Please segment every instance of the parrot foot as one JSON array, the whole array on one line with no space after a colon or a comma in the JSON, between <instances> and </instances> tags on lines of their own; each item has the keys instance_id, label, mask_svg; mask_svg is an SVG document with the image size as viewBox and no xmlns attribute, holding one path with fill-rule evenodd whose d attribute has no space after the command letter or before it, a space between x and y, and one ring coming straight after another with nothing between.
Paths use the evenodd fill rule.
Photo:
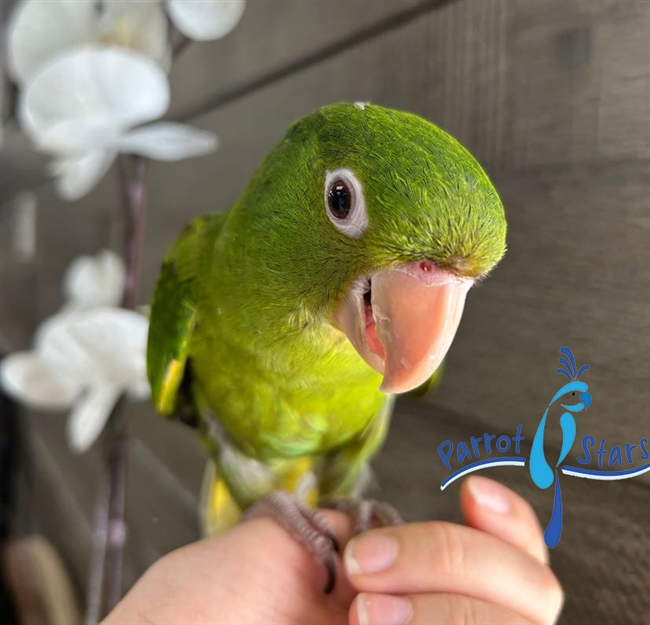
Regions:
<instances>
[{"instance_id":1,"label":"parrot foot","mask_svg":"<svg viewBox=\"0 0 650 625\"><path fill-rule=\"evenodd\" d=\"M326 516L317 510L313 509L290 493L286 491L274 491L248 508L241 517L241 521L262 517L270 517L278 522L295 538L307 547L314 555L316 560L327 569L328 578L324 591L328 595L333 589L336 582L336 554L340 553L340 545L332 526Z\"/></svg>"},{"instance_id":2,"label":"parrot foot","mask_svg":"<svg viewBox=\"0 0 650 625\"><path fill-rule=\"evenodd\" d=\"M355 535L360 534L376 526L383 527L403 524L404 522L400 514L395 507L388 503L380 501L367 499L334 499L321 502L320 505L324 508L338 510L346 513L353 517L355 524Z\"/></svg>"}]
</instances>

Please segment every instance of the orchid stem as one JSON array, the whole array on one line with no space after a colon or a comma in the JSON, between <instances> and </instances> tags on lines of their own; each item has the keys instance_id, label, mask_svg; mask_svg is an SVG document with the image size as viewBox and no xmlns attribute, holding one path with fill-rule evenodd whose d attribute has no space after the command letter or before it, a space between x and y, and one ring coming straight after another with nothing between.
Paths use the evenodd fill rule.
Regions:
<instances>
[{"instance_id":1,"label":"orchid stem","mask_svg":"<svg viewBox=\"0 0 650 625\"><path fill-rule=\"evenodd\" d=\"M125 514L126 469L129 441L129 427L125 397L121 397L112 411L106 439L105 470L98 499L94 522L93 552L86 607L86 625L96 625L104 614L103 606L108 612L120 601L122 590L123 555L127 536ZM133 310L136 306L141 279L144 244L146 201L146 177L148 161L143 157L123 155L119 160L120 184L124 210L125 264L126 268L122 307Z\"/></svg>"},{"instance_id":2,"label":"orchid stem","mask_svg":"<svg viewBox=\"0 0 650 625\"><path fill-rule=\"evenodd\" d=\"M146 174L149 162L144 158L136 156L121 156L119 160L121 185L125 212L125 253L126 277L122 304L124 308L135 309L141 279L142 259L144 248L145 216L146 210Z\"/></svg>"},{"instance_id":3,"label":"orchid stem","mask_svg":"<svg viewBox=\"0 0 650 625\"><path fill-rule=\"evenodd\" d=\"M93 550L87 592L86 604L85 625L96 625L100 620L102 609L101 601L104 582L104 574L108 531L110 480L107 472L101 479L101 483L99 487L93 524Z\"/></svg>"},{"instance_id":4,"label":"orchid stem","mask_svg":"<svg viewBox=\"0 0 650 625\"><path fill-rule=\"evenodd\" d=\"M125 519L126 466L129 438L129 426L126 407L123 402L119 402L123 404L121 409L116 412L112 426L111 438L107 458L107 466L111 483L109 503L109 517L107 537L106 584L106 602L108 612L120 601L122 589L123 554L127 536L127 529Z\"/></svg>"}]
</instances>

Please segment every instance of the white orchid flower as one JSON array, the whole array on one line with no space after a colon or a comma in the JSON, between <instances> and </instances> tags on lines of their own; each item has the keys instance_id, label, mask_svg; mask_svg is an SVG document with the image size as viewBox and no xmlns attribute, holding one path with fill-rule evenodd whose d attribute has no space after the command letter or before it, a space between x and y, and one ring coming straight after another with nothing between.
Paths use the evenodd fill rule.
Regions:
<instances>
[{"instance_id":1,"label":"white orchid flower","mask_svg":"<svg viewBox=\"0 0 650 625\"><path fill-rule=\"evenodd\" d=\"M212 133L173 122L162 122L131 130L134 126L158 119L168 108L170 95L167 77L159 66L143 55L123 49L92 46L63 53L47 64L30 80L19 101L18 114L22 127L39 149L56 155L50 172L57 177L58 192L66 199L78 199L87 193L104 175L119 152L139 155L159 160L173 161L209 153L217 147L217 137Z\"/></svg>"},{"instance_id":2,"label":"white orchid flower","mask_svg":"<svg viewBox=\"0 0 650 625\"><path fill-rule=\"evenodd\" d=\"M160 5L156 1L146 0L142 1L134 0L102 0L98 40L104 44L121 46L139 52L150 58L166 70L170 69L172 57L172 51L168 35L168 25L166 16Z\"/></svg>"},{"instance_id":3,"label":"white orchid flower","mask_svg":"<svg viewBox=\"0 0 650 625\"><path fill-rule=\"evenodd\" d=\"M59 0L22 0L13 12L8 26L7 64L10 75L18 83L24 83L47 62L59 54L75 47L97 43L118 46L142 53L161 65L164 69L169 69L171 58L167 21L161 2L153 0ZM167 10L176 28L188 37L195 40L220 39L234 29L244 12L246 0L167 0Z\"/></svg>"},{"instance_id":4,"label":"white orchid flower","mask_svg":"<svg viewBox=\"0 0 650 625\"><path fill-rule=\"evenodd\" d=\"M221 38L232 31L242 17L245 7L245 0L168 0L167 9L171 19L178 30L191 39L202 41Z\"/></svg>"},{"instance_id":5,"label":"white orchid flower","mask_svg":"<svg viewBox=\"0 0 650 625\"><path fill-rule=\"evenodd\" d=\"M115 308L95 308L87 310L74 310L60 313L46 320L37 331L33 350L15 353L5 358L0 365L0 381L6 392L18 400L38 409L55 410L72 408L68 423L69 442L73 450L80 452L87 450L101 433L119 397L124 394L133 399L146 399L150 392L146 376L146 351L148 320L136 312Z\"/></svg>"},{"instance_id":6,"label":"white orchid flower","mask_svg":"<svg viewBox=\"0 0 650 625\"><path fill-rule=\"evenodd\" d=\"M206 154L217 148L217 137L212 133L174 122L161 122L138 128L134 127L159 119L166 111L170 98L168 78L161 65L169 54L166 19L159 3L104 0L100 13L92 0L27 0L18 7L10 25L8 36L9 66L14 77L22 83L18 107L18 117L22 127L38 149L54 156L50 169L62 197L74 201L89 192L108 170L118 153L135 154L159 160L172 161Z\"/></svg>"},{"instance_id":7,"label":"white orchid flower","mask_svg":"<svg viewBox=\"0 0 650 625\"><path fill-rule=\"evenodd\" d=\"M117 46L140 52L168 69L171 58L171 50L168 39L167 22L163 9L158 2L138 1L104 0L99 4L94 0L22 0L12 14L7 31L7 64L10 75L18 84L23 84L48 62L63 52L85 45L98 44Z\"/></svg>"},{"instance_id":8,"label":"white orchid flower","mask_svg":"<svg viewBox=\"0 0 650 625\"><path fill-rule=\"evenodd\" d=\"M64 279L64 290L67 301L66 309L84 309L98 307L118 307L122 299L125 281L125 269L123 259L112 251L104 250L95 256L81 256L75 259L66 272Z\"/></svg>"}]
</instances>

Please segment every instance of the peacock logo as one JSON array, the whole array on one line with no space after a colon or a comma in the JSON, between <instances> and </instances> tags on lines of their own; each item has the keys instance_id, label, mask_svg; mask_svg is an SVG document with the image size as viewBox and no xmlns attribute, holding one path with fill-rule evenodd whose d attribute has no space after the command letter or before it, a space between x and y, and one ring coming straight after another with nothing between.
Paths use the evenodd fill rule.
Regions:
<instances>
[{"instance_id":1,"label":"peacock logo","mask_svg":"<svg viewBox=\"0 0 650 625\"><path fill-rule=\"evenodd\" d=\"M559 544L563 525L563 503L560 485L560 475L593 480L610 481L634 478L650 471L650 454L648 437L641 438L637 444L626 443L609 446L605 438L600 438L599 445L595 436L588 434L583 436L580 443L581 453L573 456L576 466L566 464L576 440L577 428L576 418L583 422L582 414L592 406L592 396L586 382L580 379L590 368L587 364L578 369L574 355L568 347L562 347L557 372L569 380L554 395L546 408L536 430L530 454L527 458L521 444L526 438L522 433L523 425L519 424L514 435L485 433L456 443L448 439L440 444L437 451L446 470L450 472L441 485L441 491L470 472L501 467L528 467L534 484L541 489L547 489L554 485L554 494L552 514L544 535L546 544L553 549ZM561 446L560 451L545 448L545 437L558 424L561 431Z\"/></svg>"},{"instance_id":2,"label":"peacock logo","mask_svg":"<svg viewBox=\"0 0 650 625\"><path fill-rule=\"evenodd\" d=\"M575 358L569 348L563 347L559 350L566 358L560 357L559 361L561 366L556 372L567 377L569 381L556 392L545 411L535 434L529 461L530 473L534 483L541 489L546 489L555 484L555 491L552 516L544 534L545 542L549 547L554 548L560 540L562 529L562 498L559 477L561 465L573 446L576 436L577 428L574 414L585 411L589 408L592 402L592 397L585 382L580 380L581 375L589 369L589 365L584 365L577 371ZM564 411L559 418L559 424L562 431L562 441L560 454L553 468L549 463L544 449L544 437L548 421L549 410L559 400Z\"/></svg>"}]
</instances>

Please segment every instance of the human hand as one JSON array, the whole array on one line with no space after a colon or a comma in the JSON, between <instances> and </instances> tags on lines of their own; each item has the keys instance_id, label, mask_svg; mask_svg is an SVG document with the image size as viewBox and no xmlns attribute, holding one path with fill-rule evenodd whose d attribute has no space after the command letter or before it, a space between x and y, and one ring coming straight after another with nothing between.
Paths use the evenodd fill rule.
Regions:
<instances>
[{"instance_id":1,"label":"human hand","mask_svg":"<svg viewBox=\"0 0 650 625\"><path fill-rule=\"evenodd\" d=\"M434 521L373 530L351 541L351 520L339 513L327 512L345 550L345 572L340 572L333 595L323 595L326 572L303 547L271 519L258 518L242 524L223 535L189 545L162 558L143 577L102 625L249 624L375 625L465 623L546 625L554 622L562 603L562 590L547 565L547 552L537 520L529 505L510 490L484 478L470 477L461 488L461 508L469 527ZM373 573L368 572L368 566L381 561L378 539L397 548L393 563Z\"/></svg>"},{"instance_id":2,"label":"human hand","mask_svg":"<svg viewBox=\"0 0 650 625\"><path fill-rule=\"evenodd\" d=\"M329 596L323 593L327 578L325 567L317 563L311 553L273 519L261 517L244 522L222 535L202 540L179 549L158 560L144 575L101 625L262 625L347 625L349 607L355 593L339 567L335 589ZM342 513L325 511L339 539L345 544L352 535L352 521Z\"/></svg>"},{"instance_id":3,"label":"human hand","mask_svg":"<svg viewBox=\"0 0 650 625\"><path fill-rule=\"evenodd\" d=\"M350 625L430 625L439 624L549 625L556 622L563 603L563 590L548 565L548 552L536 517L530 505L512 491L492 480L474 476L465 481L461 489L461 509L468 527L442 522L426 522L373 530L348 542L345 552L345 569L354 587L359 592L350 609Z\"/></svg>"}]
</instances>

